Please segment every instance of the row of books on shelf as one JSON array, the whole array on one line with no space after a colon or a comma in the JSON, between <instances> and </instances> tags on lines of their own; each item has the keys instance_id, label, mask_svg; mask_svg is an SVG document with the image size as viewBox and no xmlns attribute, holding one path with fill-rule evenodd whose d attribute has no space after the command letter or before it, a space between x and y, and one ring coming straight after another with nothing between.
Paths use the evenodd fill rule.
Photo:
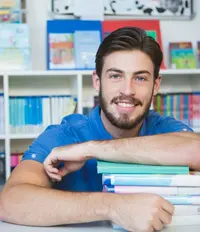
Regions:
<instances>
[{"instance_id":1,"label":"row of books on shelf","mask_svg":"<svg viewBox=\"0 0 200 232\"><path fill-rule=\"evenodd\" d=\"M19 164L22 158L23 154L24 153L19 153L17 152L13 153L12 151L10 158L10 163L11 171ZM6 152L2 151L0 153L0 177L3 177L3 179L5 178L5 174L6 170L4 169L6 169L5 162L5 153Z\"/></svg>"},{"instance_id":2,"label":"row of books on shelf","mask_svg":"<svg viewBox=\"0 0 200 232\"><path fill-rule=\"evenodd\" d=\"M88 69L93 70L95 67L95 56L99 46L103 39L116 28L123 26L127 26L131 21L123 21L123 23L119 21L112 21L74 20L66 20L51 20L47 21L47 38L46 42L47 48L47 57L46 61L47 65L47 70L58 70L79 69L83 70ZM10 24L0 24L0 70L31 70L31 53L29 33L29 28L28 24L22 23L19 24L15 23ZM170 42L169 46L170 68L174 68L178 69L183 68L187 69L200 67L200 41L197 41L197 52L194 51L192 43L189 41L184 42ZM155 39L158 39L157 31L151 30L146 30L147 34ZM164 68L167 65L165 65L160 68ZM160 43L163 41L157 41Z\"/></svg>"},{"instance_id":3,"label":"row of books on shelf","mask_svg":"<svg viewBox=\"0 0 200 232\"><path fill-rule=\"evenodd\" d=\"M77 98L73 96L69 95L63 95L59 96L13 96L9 97L9 108L10 128L10 132L14 134L17 133L39 133L45 129L48 125L53 124L60 124L63 117L73 113L75 111L77 103ZM4 122L5 124L4 116L5 118L4 111L4 102L3 95L0 95L0 134L4 134Z\"/></svg>"},{"instance_id":4,"label":"row of books on shelf","mask_svg":"<svg viewBox=\"0 0 200 232\"><path fill-rule=\"evenodd\" d=\"M161 115L174 117L175 119L179 120L188 125L194 128L196 128L200 127L200 92L194 92L192 93L175 93L159 94L154 97L153 104L154 109L159 113L161 114Z\"/></svg>"},{"instance_id":5,"label":"row of books on shelf","mask_svg":"<svg viewBox=\"0 0 200 232\"><path fill-rule=\"evenodd\" d=\"M62 96L42 96L10 97L9 102L10 125L10 129L11 133L38 133L44 130L48 125L53 124L60 124L63 117L73 113L76 108L77 98L73 96L69 95Z\"/></svg>"},{"instance_id":6,"label":"row of books on shelf","mask_svg":"<svg viewBox=\"0 0 200 232\"><path fill-rule=\"evenodd\" d=\"M13 96L9 97L9 106L10 128L10 132L14 134L17 133L39 133L45 129L48 125L53 124L59 124L64 116L71 114L76 111L77 102L77 98L71 95L62 95L60 96ZM200 92L195 92L193 93L177 93L159 94L154 98L153 103L153 107L156 111L162 115L174 117L175 119L179 120L193 128L200 128ZM90 112L99 102L98 96L90 96L84 99L83 104L83 113L86 114ZM4 134L4 103L3 96L1 93L0 98L0 134Z\"/></svg>"},{"instance_id":7,"label":"row of books on shelf","mask_svg":"<svg viewBox=\"0 0 200 232\"><path fill-rule=\"evenodd\" d=\"M108 192L114 194L123 194L146 193L157 194L164 198L170 202L175 206L175 212L170 225L192 225L196 224L200 225L200 172L191 172L187 166L166 166L138 164L97 161L97 169L98 173L102 175L102 192ZM113 225L113 228L117 229L121 228L120 225Z\"/></svg>"},{"instance_id":8,"label":"row of books on shelf","mask_svg":"<svg viewBox=\"0 0 200 232\"><path fill-rule=\"evenodd\" d=\"M103 39L108 35L114 30L120 27L134 25L138 24L133 20L126 21L126 20L121 21L119 20L90 21L82 20L49 20L47 23L47 69L50 70L83 69L95 69L95 56L99 46ZM200 41L197 41L197 50L193 50L193 45L191 41L179 41L175 42L171 41L168 46L169 46L169 67L177 69L191 69L195 68L200 67ZM154 38L160 44L162 50L162 41L158 35L158 31L151 29L145 29L148 35ZM162 64L160 68L166 68L167 65ZM142 21L141 28L144 23L146 22ZM147 22L148 25L152 23ZM158 28L160 27L158 22Z\"/></svg>"}]
</instances>

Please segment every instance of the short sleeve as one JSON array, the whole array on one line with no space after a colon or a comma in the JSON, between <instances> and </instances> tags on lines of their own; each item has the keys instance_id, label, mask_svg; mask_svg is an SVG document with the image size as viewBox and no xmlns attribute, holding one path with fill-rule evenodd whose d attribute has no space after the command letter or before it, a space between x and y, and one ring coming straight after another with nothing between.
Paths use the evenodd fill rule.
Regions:
<instances>
[{"instance_id":1,"label":"short sleeve","mask_svg":"<svg viewBox=\"0 0 200 232\"><path fill-rule=\"evenodd\" d=\"M192 128L191 128L182 122L171 117L166 117L161 120L156 124L156 128L155 128L157 133L164 133L181 132L194 132Z\"/></svg>"},{"instance_id":2,"label":"short sleeve","mask_svg":"<svg viewBox=\"0 0 200 232\"><path fill-rule=\"evenodd\" d=\"M46 158L50 153L53 148L71 144L76 143L75 139L73 139L73 137L70 132L66 133L66 130L63 130L63 125L52 125L54 126L50 126L35 140L24 154L22 158L21 162L25 160L33 160L38 162L43 163Z\"/></svg>"}]
</instances>

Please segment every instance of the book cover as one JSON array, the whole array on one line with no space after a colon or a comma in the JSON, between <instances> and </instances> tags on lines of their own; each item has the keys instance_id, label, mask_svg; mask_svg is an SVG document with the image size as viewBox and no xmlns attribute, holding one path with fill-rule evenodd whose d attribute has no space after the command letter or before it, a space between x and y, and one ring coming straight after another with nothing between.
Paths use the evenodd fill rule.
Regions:
<instances>
[{"instance_id":1,"label":"book cover","mask_svg":"<svg viewBox=\"0 0 200 232\"><path fill-rule=\"evenodd\" d=\"M78 69L94 69L95 67L95 56L101 41L100 31L75 31L74 35L75 47L76 67Z\"/></svg>"},{"instance_id":2,"label":"book cover","mask_svg":"<svg viewBox=\"0 0 200 232\"><path fill-rule=\"evenodd\" d=\"M98 161L97 164L97 169L98 173L109 174L188 174L189 172L189 167L185 166L168 166L160 165L162 166L154 165L137 164L125 163L110 162L102 161Z\"/></svg>"},{"instance_id":3,"label":"book cover","mask_svg":"<svg viewBox=\"0 0 200 232\"><path fill-rule=\"evenodd\" d=\"M195 187L200 187L200 172L195 172L197 173L191 173L190 175L186 174L169 175L165 174L162 175L158 174L153 175L152 173L151 175L145 174L141 175L137 174L103 174L102 177L102 184L110 186L114 185L127 186L164 186Z\"/></svg>"},{"instance_id":4,"label":"book cover","mask_svg":"<svg viewBox=\"0 0 200 232\"><path fill-rule=\"evenodd\" d=\"M50 33L49 36L49 44L50 64L50 69L70 69L75 68L75 63L74 44L74 38L72 33Z\"/></svg>"},{"instance_id":5,"label":"book cover","mask_svg":"<svg viewBox=\"0 0 200 232\"><path fill-rule=\"evenodd\" d=\"M196 61L195 56L193 50L192 43L190 42L173 42L169 43L170 62L171 68L176 69L192 69L196 68Z\"/></svg>"}]
</instances>

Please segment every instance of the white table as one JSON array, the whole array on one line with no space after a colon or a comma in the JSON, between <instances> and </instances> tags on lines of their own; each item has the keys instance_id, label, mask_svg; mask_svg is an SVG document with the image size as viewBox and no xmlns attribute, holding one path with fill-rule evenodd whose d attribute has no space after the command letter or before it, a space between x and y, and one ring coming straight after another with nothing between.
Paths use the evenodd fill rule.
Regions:
<instances>
[{"instance_id":1,"label":"white table","mask_svg":"<svg viewBox=\"0 0 200 232\"><path fill-rule=\"evenodd\" d=\"M72 232L110 232L114 230L109 226L109 224L105 222L100 223L96 223L82 224L70 226L66 226L46 227L32 227L16 225L11 224L2 222L0 222L0 231L3 232ZM181 226L179 227L168 227L163 230L163 232L199 232L200 230L200 226Z\"/></svg>"}]
</instances>

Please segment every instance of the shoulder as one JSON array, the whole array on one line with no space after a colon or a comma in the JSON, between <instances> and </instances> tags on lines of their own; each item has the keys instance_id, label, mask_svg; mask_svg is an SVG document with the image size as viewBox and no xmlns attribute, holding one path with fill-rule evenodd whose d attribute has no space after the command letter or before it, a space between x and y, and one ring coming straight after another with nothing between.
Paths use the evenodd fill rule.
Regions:
<instances>
[{"instance_id":1,"label":"shoulder","mask_svg":"<svg viewBox=\"0 0 200 232\"><path fill-rule=\"evenodd\" d=\"M146 121L148 125L148 127L152 133L153 134L166 133L175 132L179 132L188 131L193 132L192 128L185 124L183 122L172 117L166 116L161 116L160 114L153 110L151 110L148 115L146 119Z\"/></svg>"},{"instance_id":2,"label":"shoulder","mask_svg":"<svg viewBox=\"0 0 200 232\"><path fill-rule=\"evenodd\" d=\"M51 125L46 128L37 138L31 145L24 154L22 160L34 160L43 163L43 162L48 155L49 155L53 148L72 144L77 143L79 142L78 137L76 131L84 125L87 124L88 118L87 120L87 116L77 114L73 114L63 118L61 124L57 125Z\"/></svg>"}]
</instances>

